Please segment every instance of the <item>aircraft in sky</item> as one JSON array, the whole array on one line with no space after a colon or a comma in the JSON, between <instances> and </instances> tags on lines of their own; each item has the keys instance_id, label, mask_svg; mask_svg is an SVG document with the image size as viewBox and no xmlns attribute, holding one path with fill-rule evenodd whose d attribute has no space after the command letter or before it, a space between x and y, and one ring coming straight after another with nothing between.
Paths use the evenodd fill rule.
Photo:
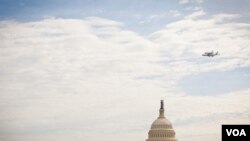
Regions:
<instances>
[{"instance_id":1,"label":"aircraft in sky","mask_svg":"<svg viewBox=\"0 0 250 141\"><path fill-rule=\"evenodd\" d=\"M217 55L219 55L218 51L214 53L214 51L210 51L212 52L206 52L203 54L202 55L202 56L213 57Z\"/></svg>"}]
</instances>

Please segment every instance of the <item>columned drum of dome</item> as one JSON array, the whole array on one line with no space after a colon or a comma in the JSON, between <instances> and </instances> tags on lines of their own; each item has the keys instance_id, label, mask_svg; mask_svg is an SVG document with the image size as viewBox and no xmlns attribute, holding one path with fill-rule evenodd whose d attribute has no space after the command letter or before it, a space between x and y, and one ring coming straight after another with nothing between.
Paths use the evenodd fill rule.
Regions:
<instances>
[{"instance_id":1,"label":"columned drum of dome","mask_svg":"<svg viewBox=\"0 0 250 141\"><path fill-rule=\"evenodd\" d=\"M159 117L152 123L151 128L148 133L148 139L145 141L177 141L177 139L175 137L175 131L173 129L171 122L167 119L165 118L164 113L164 104L162 99L161 101L161 106L159 112Z\"/></svg>"}]
</instances>

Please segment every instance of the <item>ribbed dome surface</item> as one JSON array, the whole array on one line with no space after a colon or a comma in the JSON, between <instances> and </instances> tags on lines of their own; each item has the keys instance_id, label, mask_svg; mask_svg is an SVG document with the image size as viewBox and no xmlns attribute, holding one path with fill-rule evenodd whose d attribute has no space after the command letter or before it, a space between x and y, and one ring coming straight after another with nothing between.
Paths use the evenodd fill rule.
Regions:
<instances>
[{"instance_id":1,"label":"ribbed dome surface","mask_svg":"<svg viewBox=\"0 0 250 141\"><path fill-rule=\"evenodd\" d=\"M160 128L163 129L161 128L168 129L172 129L172 125L168 119L164 118L160 118L156 119L153 123L152 122L151 129L156 129Z\"/></svg>"}]
</instances>

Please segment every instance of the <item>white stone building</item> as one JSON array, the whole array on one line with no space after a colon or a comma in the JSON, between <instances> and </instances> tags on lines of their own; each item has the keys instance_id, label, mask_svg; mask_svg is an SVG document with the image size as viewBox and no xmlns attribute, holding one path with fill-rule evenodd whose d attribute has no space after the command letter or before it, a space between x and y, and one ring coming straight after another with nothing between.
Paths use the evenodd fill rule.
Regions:
<instances>
[{"instance_id":1,"label":"white stone building","mask_svg":"<svg viewBox=\"0 0 250 141\"><path fill-rule=\"evenodd\" d=\"M175 131L173 129L171 122L167 119L165 118L164 113L164 104L162 99L161 101L161 106L159 112L159 117L152 123L151 128L148 133L148 139L145 141L177 141L177 139L175 137Z\"/></svg>"}]
</instances>

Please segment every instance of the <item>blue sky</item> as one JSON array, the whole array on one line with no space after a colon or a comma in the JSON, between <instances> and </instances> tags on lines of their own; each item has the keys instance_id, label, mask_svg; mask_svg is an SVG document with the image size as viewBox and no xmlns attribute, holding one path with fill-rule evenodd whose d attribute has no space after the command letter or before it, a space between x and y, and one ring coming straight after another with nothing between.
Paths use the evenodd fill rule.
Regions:
<instances>
[{"instance_id":1,"label":"blue sky","mask_svg":"<svg viewBox=\"0 0 250 141\"><path fill-rule=\"evenodd\" d=\"M250 80L249 75L250 69L249 67L243 68L245 67L241 68L237 68L233 70L227 71L216 71L203 74L193 75L191 75L187 77L180 81L181 84L180 84L184 91L185 91L190 94L199 95L217 95L230 92L236 91L240 89L245 89L249 87L250 87L249 80Z\"/></svg>"},{"instance_id":2,"label":"blue sky","mask_svg":"<svg viewBox=\"0 0 250 141\"><path fill-rule=\"evenodd\" d=\"M0 13L0 19L12 19L20 21L35 21L43 19L48 17L65 18L75 18L82 19L88 17L94 16L106 18L118 21L122 21L128 29L134 30L140 33L149 33L161 28L167 23L177 20L191 13L192 13L192 8L197 7L195 8L201 7L210 15L226 12L231 14L238 13L244 15L248 15L248 7L250 4L249 0L241 0L240 2L233 0L222 0L220 1L212 0L201 2L196 2L195 0L191 0L191 2L181 4L176 0L171 0L167 1L161 0L157 1L147 0L143 1L137 0L133 1L123 0L97 0L93 1L89 0L75 0L71 1L67 0L42 0L44 1L36 0L31 1L29 0L1 0ZM170 16L174 13L179 16ZM160 17L153 17L157 15ZM248 16L244 18L250 18Z\"/></svg>"},{"instance_id":3,"label":"blue sky","mask_svg":"<svg viewBox=\"0 0 250 141\"><path fill-rule=\"evenodd\" d=\"M129 28L143 32L152 32L152 30L155 30L156 26L163 26L169 20L168 18L160 19L160 23L159 21L148 24L146 22L146 27L141 26L140 21L146 20L149 16L161 14L176 8L181 9L185 7L179 5L177 1L173 1L170 3L166 1L160 1L156 2L147 0L143 2L139 1L131 1L121 0L117 1L111 0L102 1L98 0L97 1L81 0L67 1L69 0L51 0L39 1L34 1L3 1L1 7L1 19L13 19L21 21L29 21L43 19L47 17L66 18L78 18L82 19L86 17L96 16L121 21Z\"/></svg>"},{"instance_id":4,"label":"blue sky","mask_svg":"<svg viewBox=\"0 0 250 141\"><path fill-rule=\"evenodd\" d=\"M250 47L250 22L249 0L242 0L136 0L46 0L0 0L0 133L0 140L11 141L17 140L22 141L58 141L79 140L110 141L145 140L151 123L158 115L160 98L165 100L167 118L171 121L176 132L178 140L189 141L197 140L210 141L220 141L220 131L221 124L250 124L250 89L249 85L250 75ZM201 56L205 51L219 51L221 55L210 58Z\"/></svg>"}]
</instances>

